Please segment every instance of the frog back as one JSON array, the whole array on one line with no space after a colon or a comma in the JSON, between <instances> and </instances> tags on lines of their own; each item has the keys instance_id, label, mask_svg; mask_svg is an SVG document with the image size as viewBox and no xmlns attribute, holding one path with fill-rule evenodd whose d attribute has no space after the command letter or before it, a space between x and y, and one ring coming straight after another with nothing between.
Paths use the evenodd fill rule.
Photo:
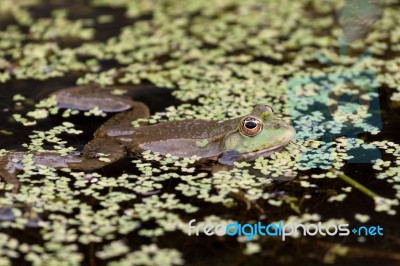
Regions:
<instances>
[{"instance_id":1,"label":"frog back","mask_svg":"<svg viewBox=\"0 0 400 266\"><path fill-rule=\"evenodd\" d=\"M169 154L181 157L188 157L196 155L202 158L207 158L220 155L223 151L224 145L222 144L226 134L236 130L239 122L240 118L225 121L186 120L182 121L173 121L137 128L132 136L133 150L149 150L163 154Z\"/></svg>"}]
</instances>

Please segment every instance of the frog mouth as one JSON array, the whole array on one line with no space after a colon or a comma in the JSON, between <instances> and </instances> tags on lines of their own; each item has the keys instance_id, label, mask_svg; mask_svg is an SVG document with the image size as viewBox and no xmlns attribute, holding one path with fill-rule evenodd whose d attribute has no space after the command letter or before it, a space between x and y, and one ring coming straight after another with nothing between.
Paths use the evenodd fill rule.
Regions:
<instances>
[{"instance_id":1,"label":"frog mouth","mask_svg":"<svg viewBox=\"0 0 400 266\"><path fill-rule=\"evenodd\" d=\"M291 126L286 123L285 122L285 126L291 129L290 134L292 134L288 137L286 137L287 140L278 144L274 146L254 151L250 152L244 153L242 155L243 160L249 161L253 160L258 157L267 157L271 156L274 152L282 150L282 149L292 141L295 135L295 129Z\"/></svg>"},{"instance_id":2,"label":"frog mouth","mask_svg":"<svg viewBox=\"0 0 400 266\"><path fill-rule=\"evenodd\" d=\"M245 153L242 154L242 159L246 161L250 161L255 159L259 157L268 157L272 155L273 153L281 150L285 148L285 146L289 144L292 141L290 140L286 141L288 142L274 146L256 151Z\"/></svg>"}]
</instances>

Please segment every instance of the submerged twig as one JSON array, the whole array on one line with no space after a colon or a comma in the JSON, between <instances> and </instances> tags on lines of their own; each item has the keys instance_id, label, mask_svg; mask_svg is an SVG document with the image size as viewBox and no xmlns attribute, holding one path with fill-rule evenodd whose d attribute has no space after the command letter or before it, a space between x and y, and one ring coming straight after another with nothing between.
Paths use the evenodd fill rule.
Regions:
<instances>
[{"instance_id":1,"label":"submerged twig","mask_svg":"<svg viewBox=\"0 0 400 266\"><path fill-rule=\"evenodd\" d=\"M368 196L374 199L379 196L374 192L369 189L353 179L347 175L344 174L334 169L330 169L330 172L337 174L338 177L363 193Z\"/></svg>"}]
</instances>

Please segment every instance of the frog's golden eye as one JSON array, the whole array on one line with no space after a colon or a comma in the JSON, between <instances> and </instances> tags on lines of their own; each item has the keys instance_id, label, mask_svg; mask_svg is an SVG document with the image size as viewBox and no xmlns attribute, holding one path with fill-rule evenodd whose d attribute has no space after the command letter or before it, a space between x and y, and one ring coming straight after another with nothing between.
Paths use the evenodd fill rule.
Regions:
<instances>
[{"instance_id":1,"label":"frog's golden eye","mask_svg":"<svg viewBox=\"0 0 400 266\"><path fill-rule=\"evenodd\" d=\"M242 120L241 129L242 133L248 136L254 136L258 134L261 130L262 129L262 125L261 121L254 117L250 117L247 117Z\"/></svg>"}]
</instances>

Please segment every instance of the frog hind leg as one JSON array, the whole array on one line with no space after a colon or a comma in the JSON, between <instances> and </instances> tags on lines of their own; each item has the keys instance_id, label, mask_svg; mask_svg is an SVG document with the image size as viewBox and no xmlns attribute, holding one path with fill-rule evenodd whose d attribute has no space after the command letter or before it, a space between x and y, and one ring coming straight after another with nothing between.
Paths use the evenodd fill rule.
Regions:
<instances>
[{"instance_id":1,"label":"frog hind leg","mask_svg":"<svg viewBox=\"0 0 400 266\"><path fill-rule=\"evenodd\" d=\"M13 192L18 192L20 184L17 178L17 174L24 169L24 161L31 162L35 165L44 165L50 167L59 168L68 167L69 163L78 162L81 160L80 157L70 155L64 156L54 152L38 152L34 153L16 152L10 152L0 158L0 176L5 182L13 185Z\"/></svg>"},{"instance_id":2,"label":"frog hind leg","mask_svg":"<svg viewBox=\"0 0 400 266\"><path fill-rule=\"evenodd\" d=\"M81 170L94 170L114 162L127 156L130 149L133 134L135 130L131 124L135 119L148 117L150 113L148 108L144 103L138 102L134 102L133 109L113 116L97 129L92 140L86 144L82 151L81 157L83 161L78 163L73 163L69 164L70 168Z\"/></svg>"},{"instance_id":3,"label":"frog hind leg","mask_svg":"<svg viewBox=\"0 0 400 266\"><path fill-rule=\"evenodd\" d=\"M13 192L14 192L18 191L19 187L19 182L16 176L20 168L16 161L19 158L23 159L22 158L23 154L19 152L12 152L0 157L0 176L6 183L14 185L13 186Z\"/></svg>"},{"instance_id":4,"label":"frog hind leg","mask_svg":"<svg viewBox=\"0 0 400 266\"><path fill-rule=\"evenodd\" d=\"M127 156L127 150L124 145L121 144L114 139L110 138L94 138L93 140L86 144L82 151L82 154L79 162L72 162L67 165L72 169L87 171L95 170L117 161Z\"/></svg>"},{"instance_id":5,"label":"frog hind leg","mask_svg":"<svg viewBox=\"0 0 400 266\"><path fill-rule=\"evenodd\" d=\"M101 168L122 158L127 154L126 149L122 146L108 139L96 139L86 145L82 153L82 156L66 155L62 155L55 152L38 152L34 153L12 152L0 157L0 177L7 183L13 185L13 191L14 193L18 192L20 185L17 176L19 172L23 171L24 167L24 160L29 156L28 160L32 160L34 165L42 165L57 168L67 168L84 171L91 171Z\"/></svg>"},{"instance_id":6,"label":"frog hind leg","mask_svg":"<svg viewBox=\"0 0 400 266\"><path fill-rule=\"evenodd\" d=\"M140 118L146 118L150 116L150 112L148 107L144 103L133 101L132 104L132 109L128 111L116 114L99 127L96 131L94 135L95 138L108 137L127 136L131 136L135 132L135 128L132 126L132 122Z\"/></svg>"},{"instance_id":7,"label":"frog hind leg","mask_svg":"<svg viewBox=\"0 0 400 266\"><path fill-rule=\"evenodd\" d=\"M99 88L95 86L87 85L83 86L73 87L63 89L55 92L50 95L56 98L58 108L66 108L85 111L90 110L94 108L98 108L105 112L119 112L123 111L128 110L132 107L133 101L128 97L111 94L112 88Z\"/></svg>"}]
</instances>

